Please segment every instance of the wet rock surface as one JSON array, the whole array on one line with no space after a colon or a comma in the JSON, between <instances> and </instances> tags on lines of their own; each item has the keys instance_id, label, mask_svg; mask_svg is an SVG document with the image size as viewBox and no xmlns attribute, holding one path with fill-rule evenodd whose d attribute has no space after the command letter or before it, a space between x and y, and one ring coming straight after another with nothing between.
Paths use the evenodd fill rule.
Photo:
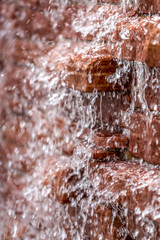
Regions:
<instances>
[{"instance_id":1,"label":"wet rock surface","mask_svg":"<svg viewBox=\"0 0 160 240\"><path fill-rule=\"evenodd\" d=\"M5 240L40 240L44 239L53 240L75 240L88 239L92 240L151 239L158 240L160 236L160 194L159 190L160 182L160 83L160 38L159 29L160 19L159 15L160 7L158 0L128 1L53 1L35 0L5 1L1 0L0 6L0 123L0 239Z\"/></svg>"}]
</instances>

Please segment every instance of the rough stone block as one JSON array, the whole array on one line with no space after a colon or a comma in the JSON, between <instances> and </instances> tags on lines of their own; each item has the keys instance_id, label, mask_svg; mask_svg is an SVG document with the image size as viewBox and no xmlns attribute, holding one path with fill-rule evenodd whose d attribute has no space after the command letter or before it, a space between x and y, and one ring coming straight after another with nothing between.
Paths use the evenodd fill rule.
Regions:
<instances>
[{"instance_id":1,"label":"rough stone block","mask_svg":"<svg viewBox=\"0 0 160 240\"><path fill-rule=\"evenodd\" d=\"M160 75L160 69L158 68L149 68L146 64L134 62L132 69L133 77L133 82L131 92L131 97L132 107L133 105L136 110L136 108L143 109L143 111L149 111L147 110L156 111L160 111L160 85L159 81Z\"/></svg>"},{"instance_id":2,"label":"rough stone block","mask_svg":"<svg viewBox=\"0 0 160 240\"><path fill-rule=\"evenodd\" d=\"M89 152L91 152L91 157L92 159L101 160L107 160L105 161L109 160L111 161L120 159L121 154L120 153L120 152L112 150L108 149L110 150L106 150L101 148L93 148L89 149Z\"/></svg>"},{"instance_id":3,"label":"rough stone block","mask_svg":"<svg viewBox=\"0 0 160 240\"><path fill-rule=\"evenodd\" d=\"M137 239L144 239L142 238L154 239L158 238L160 233L159 225L153 221L146 218L141 218L137 215L127 209L124 209L119 206L103 204L100 203L100 201L92 200L91 204L87 202L88 201L84 199L78 204L77 208L70 205L66 205L65 211L67 215L66 221L62 225L65 230L67 235L67 239L72 239L75 233L85 239L91 238L92 239L98 239L100 238L104 240L109 239L120 239L124 238L128 240Z\"/></svg>"},{"instance_id":4,"label":"rough stone block","mask_svg":"<svg viewBox=\"0 0 160 240\"><path fill-rule=\"evenodd\" d=\"M128 138L120 133L118 134L119 133L115 134L112 134L106 131L98 131L94 134L93 139L93 143L98 147L100 147L110 149L122 149L127 148L128 144Z\"/></svg>"},{"instance_id":5,"label":"rough stone block","mask_svg":"<svg viewBox=\"0 0 160 240\"><path fill-rule=\"evenodd\" d=\"M131 16L134 16L136 14L140 15L145 14L150 14L150 15L154 14L158 14L160 12L160 8L159 1L157 0L151 0L131 1L123 0L125 1L121 1L121 3L123 11Z\"/></svg>"},{"instance_id":6,"label":"rough stone block","mask_svg":"<svg viewBox=\"0 0 160 240\"><path fill-rule=\"evenodd\" d=\"M138 113L134 113L131 117L129 126L130 130L129 150L131 154L132 155L138 158L144 159L146 161L153 164L160 164L160 151L159 126L160 122L158 116L146 116L142 114Z\"/></svg>"},{"instance_id":7,"label":"rough stone block","mask_svg":"<svg viewBox=\"0 0 160 240\"><path fill-rule=\"evenodd\" d=\"M91 181L90 183L92 187L91 190L94 197L98 197L103 202L107 205L108 204L117 204L132 211L134 214L142 216L142 218L148 218L155 222L159 223L159 207L158 203L159 195L158 189L159 183L159 170L160 169L148 166L143 166L137 163L112 162L108 162L102 163L94 162L89 164L89 170L88 175ZM56 160L51 158L50 160L44 163L44 168L40 170L44 173L39 175L44 176L44 184L50 186L52 190L52 194L56 196L56 199L63 204L72 201L76 198L83 198L87 195L83 181L84 171L83 166L77 165L75 169L70 160L66 158L59 158ZM152 210L152 206L154 209L154 215ZM79 170L77 172L77 166ZM149 180L152 179L152 182Z\"/></svg>"},{"instance_id":8,"label":"rough stone block","mask_svg":"<svg viewBox=\"0 0 160 240\"><path fill-rule=\"evenodd\" d=\"M160 11L160 5L158 0L143 0L139 1L133 0L134 1L122 0L99 0L98 3L106 3L117 4L121 5L123 11L131 16L134 16L136 14L140 15L145 14L158 14Z\"/></svg>"},{"instance_id":9,"label":"rough stone block","mask_svg":"<svg viewBox=\"0 0 160 240\"><path fill-rule=\"evenodd\" d=\"M108 160L112 161L119 160L123 160L124 156L123 154L123 150L128 147L128 138L120 133L114 133L108 132L104 130L96 130L93 134L93 135L90 145L91 143L91 147L88 147L88 150L91 155L91 158L94 159L106 161Z\"/></svg>"},{"instance_id":10,"label":"rough stone block","mask_svg":"<svg viewBox=\"0 0 160 240\"><path fill-rule=\"evenodd\" d=\"M122 120L125 113L130 107L131 99L129 94L114 92L112 93L108 92L110 93L105 92L107 93L101 95L100 97L96 99L95 103L97 107L96 113L97 115L97 121L98 123L103 125L103 123L106 124L114 126L122 126L123 128L123 120Z\"/></svg>"},{"instance_id":11,"label":"rough stone block","mask_svg":"<svg viewBox=\"0 0 160 240\"><path fill-rule=\"evenodd\" d=\"M158 223L160 222L159 215L159 189L160 173L158 168L153 167L140 164L136 162L112 162L98 163L92 162L89 172L89 175L91 179L93 188L97 197L106 204L115 204L128 209L137 215L141 216L143 218L148 218ZM154 208L154 213L152 212Z\"/></svg>"},{"instance_id":12,"label":"rough stone block","mask_svg":"<svg viewBox=\"0 0 160 240\"><path fill-rule=\"evenodd\" d=\"M42 176L42 181L44 185L50 187L52 196L54 196L56 200L63 204L69 203L73 201L77 198L81 198L85 196L86 194L83 188L83 183L81 182L83 177L84 168L83 167L78 167L78 164L77 164L70 159L66 157L60 156L55 156L45 161L43 165L44 166L39 169L40 173L41 178Z\"/></svg>"},{"instance_id":13,"label":"rough stone block","mask_svg":"<svg viewBox=\"0 0 160 240\"><path fill-rule=\"evenodd\" d=\"M56 160L52 158L45 162L43 167L40 168L40 173L41 179L44 179L44 185L50 188L53 195L61 204L67 204L71 203L72 206L66 205L66 211L69 219L64 222L63 226L67 232L68 240L73 232L71 230L73 226L75 231L80 233L80 231L83 227L85 236L93 237L95 239L102 234L103 238L101 239L107 239L108 235L112 239L120 239L124 235L134 239L139 237L142 238L145 236L152 239L156 239L160 232L159 231L159 193L158 189L159 183L159 169L149 166L144 166L134 162L130 163L119 162L101 163L96 162L89 163L88 167L87 175L83 167L79 165L78 172L74 165L72 160L72 165L69 159L61 158L57 156ZM89 193L91 203L85 203L88 198ZM87 176L88 182L87 189L85 182L86 176ZM81 205L81 201L85 201Z\"/></svg>"},{"instance_id":14,"label":"rough stone block","mask_svg":"<svg viewBox=\"0 0 160 240\"><path fill-rule=\"evenodd\" d=\"M57 79L57 83L62 84L63 86L86 92L92 92L95 88L99 91L110 91L125 90L129 89L130 85L130 73L126 72L125 74L122 70L123 68L123 63L119 63L111 57L103 44L97 45L98 46L82 43L75 43L68 42L64 43L60 43L52 50L45 56L36 61L38 65L46 69L50 74L53 81Z\"/></svg>"},{"instance_id":15,"label":"rough stone block","mask_svg":"<svg viewBox=\"0 0 160 240\"><path fill-rule=\"evenodd\" d=\"M106 206L100 204L93 201L92 200L92 204L88 206L87 201L87 200L82 203L86 205L83 208L81 201L77 207L66 206L66 213L67 211L69 217L68 218L63 225L67 233L67 239L73 239L73 232L72 230L74 225L74 228L82 239L91 239L95 240L100 239L118 239L116 240L121 239L125 236L126 233L122 222L119 216L116 215L114 211ZM72 226L71 228L71 224L72 222Z\"/></svg>"},{"instance_id":16,"label":"rough stone block","mask_svg":"<svg viewBox=\"0 0 160 240\"><path fill-rule=\"evenodd\" d=\"M88 8L84 8L84 6L80 9L77 10L76 17L72 19L72 24L66 23L62 33L64 37L70 39L74 39L93 40L104 41L108 50L113 57L121 59L136 60L140 61L145 62L146 60L145 52L148 51L148 46L147 39L150 34L150 30L151 28L155 29L155 27L159 22L159 16L155 16L151 17L150 16L129 18L124 14L121 11L120 7L108 4L100 6L95 6ZM68 13L72 14L73 5L71 8L67 8ZM148 57L150 64L152 61L152 54L151 57ZM156 30L154 30L152 35L156 34Z\"/></svg>"},{"instance_id":17,"label":"rough stone block","mask_svg":"<svg viewBox=\"0 0 160 240\"><path fill-rule=\"evenodd\" d=\"M123 224L118 216L114 216L114 211L102 205L98 205L100 206L95 207L95 209L91 207L91 212L88 217L88 223L90 219L90 229L88 225L88 229L89 228L86 235L90 236L91 239L95 240L100 238L105 239L110 239L114 240L115 239L119 240L123 238L125 234L123 230Z\"/></svg>"},{"instance_id":18,"label":"rough stone block","mask_svg":"<svg viewBox=\"0 0 160 240\"><path fill-rule=\"evenodd\" d=\"M149 32L147 38L145 49L145 60L146 62L149 66L160 67L160 21L158 18L157 24L156 24L149 28ZM160 8L160 4L159 2L159 6Z\"/></svg>"}]
</instances>

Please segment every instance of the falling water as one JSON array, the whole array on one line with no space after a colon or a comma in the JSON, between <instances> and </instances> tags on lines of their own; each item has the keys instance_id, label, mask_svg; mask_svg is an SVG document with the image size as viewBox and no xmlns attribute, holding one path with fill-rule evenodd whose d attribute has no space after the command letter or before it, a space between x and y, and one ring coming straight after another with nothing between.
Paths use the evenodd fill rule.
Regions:
<instances>
[{"instance_id":1,"label":"falling water","mask_svg":"<svg viewBox=\"0 0 160 240\"><path fill-rule=\"evenodd\" d=\"M24 51L25 59L17 63L3 51L1 55L6 62L0 62L1 113L0 150L0 175L1 179L0 186L0 239L5 240L74 240L146 239L159 239L160 228L159 224L160 214L160 192L157 186L160 180L159 167L147 163L137 157L138 144L134 146L134 156L131 156L127 147L109 149L109 153L117 157L94 158L96 150L106 152L105 147L97 146L94 141L95 132L102 133L106 131L111 136L115 134L121 134L125 137L130 138L129 127L132 123L131 117L134 112L143 113L147 119L147 129L151 128L153 116L159 116L159 103L154 96L148 95L153 101L146 99L146 91L152 90L157 94L159 90L159 71L155 68L150 69L145 63L137 61L121 60L123 42L118 42L112 35L121 20L119 11L114 11L107 19L103 10L104 2L99 0L99 9L92 11L98 1L83 0L82 5L87 5L86 10L79 8L76 16L71 23L73 29L77 34L81 34L82 39L78 40L74 38L73 43L66 39L60 31L58 40L45 39L45 35L40 41L35 33L30 37L28 32L25 36L21 25L17 29L16 37L19 39L28 38L38 42L40 51L43 47L43 43L47 42L47 52L33 53L34 57L31 61ZM105 78L107 82L122 85L120 91L99 91L95 89L88 93L78 90L73 86L69 89L66 82L59 79L67 77L65 71L61 72L62 76L55 71L54 58L50 62L46 56L52 56L54 47L60 42L66 41L69 49L73 44L77 45L74 51L85 55L88 50L88 44L94 46L93 52L98 50L100 44L100 48L105 48L107 34L111 53L115 42L118 50L116 63L117 67L115 73ZM0 39L7 42L7 51L15 52L13 23L6 20L5 25L1 23ZM78 1L57 1L59 7L55 9L48 7L45 11L45 15L51 17L53 30L61 28L56 26L55 21L69 4L74 4ZM138 1L121 1L124 13L129 5L137 5ZM129 39L130 33L124 29L120 34L121 39ZM27 72L23 77L23 72L17 72L16 77L14 71L17 67ZM89 84L94 83L90 72L87 79ZM148 142L146 154L149 154L152 143ZM65 53L61 60L64 65L67 60ZM17 17L22 22L25 14ZM85 45L81 48L82 40L86 38ZM95 36L91 44L90 34ZM126 89L124 85L129 82L130 86ZM16 81L20 75L22 82ZM138 23L134 15L134 24ZM145 138L148 131L142 133ZM86 25L86 14L89 18ZM125 21L129 19L126 14ZM129 79L133 79L131 85ZM61 49L62 54L65 49Z\"/></svg>"}]
</instances>

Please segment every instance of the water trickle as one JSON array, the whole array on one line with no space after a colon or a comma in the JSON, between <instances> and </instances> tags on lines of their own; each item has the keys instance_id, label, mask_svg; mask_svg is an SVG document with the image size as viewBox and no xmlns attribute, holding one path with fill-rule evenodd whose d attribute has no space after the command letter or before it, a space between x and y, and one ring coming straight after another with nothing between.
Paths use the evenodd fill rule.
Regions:
<instances>
[{"instance_id":1,"label":"water trickle","mask_svg":"<svg viewBox=\"0 0 160 240\"><path fill-rule=\"evenodd\" d=\"M75 1L55 1L55 6L51 0L44 11L44 16L51 19L51 31L41 34L49 24L45 25L41 23L41 14L34 24L38 10L37 5L31 8L21 1L20 11L16 5L9 4L10 11L5 10L6 6L4 3L2 27L0 31L0 44L6 41L8 50L12 53L10 58L3 50L0 62L0 97L2 101L0 108L0 217L0 239L5 240L47 240L79 240L158 239L160 230L159 222L160 216L160 192L158 187L160 180L159 167L143 162L159 156L159 134L157 124L160 106L158 94L159 90L159 69L147 66L147 64L134 59L133 54L134 44L130 46L131 28L120 28L122 21L126 27L128 23L138 29L139 17L130 18L122 13L132 6L138 7L138 1L122 1L123 11L116 5L99 4L95 1L83 0L83 8ZM31 47L32 56L28 54L30 50L24 44L18 52L18 44L25 40L39 44ZM108 90L99 92L96 88L96 84L101 87L101 75L105 76L105 87L108 83ZM68 6L72 3L71 9L75 7L71 15L65 16ZM69 32L75 37L70 41ZM13 44L14 39L21 42ZM134 142L135 137L135 144L131 145L130 139ZM147 34L145 23L143 29ZM67 83L73 81L72 87ZM27 13L30 17L26 21ZM154 135L154 142L150 137ZM73 47L74 54L70 53ZM35 14L30 14L31 9ZM100 61L107 55L104 61ZM107 56L113 56L111 60ZM96 65L94 59L98 59ZM89 87L93 86L92 92ZM142 162L140 160L144 153ZM99 76L98 81L94 80ZM59 36L54 38L54 34ZM124 53L124 43L126 47ZM139 142L142 137L142 143ZM156 19L155 15L152 20Z\"/></svg>"}]
</instances>

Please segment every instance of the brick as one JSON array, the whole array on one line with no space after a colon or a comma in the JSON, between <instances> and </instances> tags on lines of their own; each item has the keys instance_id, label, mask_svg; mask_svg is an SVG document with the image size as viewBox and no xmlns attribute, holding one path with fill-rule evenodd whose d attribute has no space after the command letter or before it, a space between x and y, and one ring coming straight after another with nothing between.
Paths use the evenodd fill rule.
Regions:
<instances>
[{"instance_id":1,"label":"brick","mask_svg":"<svg viewBox=\"0 0 160 240\"><path fill-rule=\"evenodd\" d=\"M140 14L156 14L160 12L160 6L158 0L143 0L137 3L138 2L133 3L135 2L127 3L129 2L125 1L122 4L120 0L97 0L98 5L99 4L103 4L106 3L113 4L122 5L122 9L126 11L124 12L131 12L135 14L137 13ZM61 5L59 2L53 1L35 0L31 0L26 3L25 0L19 0L21 1L16 1L14 2L22 6L35 8L38 9L43 9L41 10L48 9L48 10L52 9ZM86 2L82 0L80 1L74 0L70 0L69 3L73 5L74 4L78 5L87 4ZM12 0L11 2L13 2Z\"/></svg>"},{"instance_id":2,"label":"brick","mask_svg":"<svg viewBox=\"0 0 160 240\"><path fill-rule=\"evenodd\" d=\"M152 139L150 147L150 160L151 164L152 162L156 164L156 163L158 164L160 163L159 159L160 155L160 132L159 128L160 124L160 118L158 117L154 117L152 121L152 123L150 127L150 133L152 137Z\"/></svg>"},{"instance_id":3,"label":"brick","mask_svg":"<svg viewBox=\"0 0 160 240\"><path fill-rule=\"evenodd\" d=\"M147 238L156 239L160 237L160 229L159 224L146 218L140 220L139 217L135 216L131 217L128 222L129 224L128 228L130 229L131 235L132 237L133 235L133 239L137 237L139 237L139 239ZM137 223L135 225L131 223ZM133 221L134 219L134 222Z\"/></svg>"},{"instance_id":4,"label":"brick","mask_svg":"<svg viewBox=\"0 0 160 240\"><path fill-rule=\"evenodd\" d=\"M89 164L89 173L87 170L87 176L89 176L91 181L88 181L92 187L86 189L92 198L88 204L88 198L82 198L75 207L75 199L72 199L71 205L66 205L65 211L67 216L62 224L67 234L67 239L71 239L73 238L72 234L78 234L82 237L97 239L101 236L104 239L122 239L123 234L131 239L141 239L145 237L152 239L156 239L160 233L158 215L159 217L159 209L157 199L159 195L158 189L159 181L159 169L143 166L137 163L125 163L121 162L98 163ZM153 207L155 211L153 215L152 207ZM153 179L152 183L149 179ZM76 199L80 199L77 195ZM83 227L83 232L80 231ZM74 228L74 231L70 230Z\"/></svg>"},{"instance_id":5,"label":"brick","mask_svg":"<svg viewBox=\"0 0 160 240\"><path fill-rule=\"evenodd\" d=\"M118 152L108 149L110 150L106 150L101 148L92 148L88 151L91 151L91 157L92 159L101 160L115 160L119 159L121 155L120 156L120 152L116 151Z\"/></svg>"},{"instance_id":6,"label":"brick","mask_svg":"<svg viewBox=\"0 0 160 240\"><path fill-rule=\"evenodd\" d=\"M117 4L121 5L123 11L131 16L134 16L136 14L140 15L145 14L156 14L160 13L160 5L158 0L143 0L136 2L138 1L131 1L123 0L125 1L115 0L99 0L98 3L106 3Z\"/></svg>"},{"instance_id":7,"label":"brick","mask_svg":"<svg viewBox=\"0 0 160 240\"><path fill-rule=\"evenodd\" d=\"M51 188L51 193L53 197L62 204L64 204L69 203L78 197L82 198L86 194L84 190L83 191L83 186L82 182L81 182L84 170L83 167L78 168L78 165L77 165L70 159L66 157L60 156L54 156L45 161L44 164L43 168L39 169L43 184Z\"/></svg>"},{"instance_id":8,"label":"brick","mask_svg":"<svg viewBox=\"0 0 160 240\"><path fill-rule=\"evenodd\" d=\"M134 16L136 14L140 15L145 14L151 14L149 15L158 14L160 12L160 8L159 1L157 0L143 0L139 1L124 1L121 3L123 11L131 16Z\"/></svg>"},{"instance_id":9,"label":"brick","mask_svg":"<svg viewBox=\"0 0 160 240\"><path fill-rule=\"evenodd\" d=\"M114 216L115 212L113 210L106 207L102 205L98 205L100 206L96 206L95 209L91 207L91 212L89 215L88 220L90 220L91 224L89 225L91 225L87 235L90 236L91 239L95 240L100 238L101 237L103 239L121 239L123 238L125 234L122 221L121 220L118 216Z\"/></svg>"},{"instance_id":10,"label":"brick","mask_svg":"<svg viewBox=\"0 0 160 240\"><path fill-rule=\"evenodd\" d=\"M124 238L125 233L122 221L121 220L118 216L115 216L115 212L111 209L94 201L92 201L92 203L89 207L86 199L86 203L85 201L80 202L77 207L70 206L70 205L66 207L65 212L67 212L67 216L66 220L63 224L63 228L65 229L67 235L67 239L73 239L73 236L78 235L83 239L94 239L92 240L101 239L122 239L123 236ZM82 204L82 202L85 206L85 209ZM75 231L71 230L74 228Z\"/></svg>"},{"instance_id":11,"label":"brick","mask_svg":"<svg viewBox=\"0 0 160 240\"><path fill-rule=\"evenodd\" d=\"M150 66L160 67L160 35L160 21L157 21L157 24L151 27L150 26L148 37L147 35L147 39L145 49L145 57L146 63Z\"/></svg>"},{"instance_id":12,"label":"brick","mask_svg":"<svg viewBox=\"0 0 160 240\"><path fill-rule=\"evenodd\" d=\"M88 150L90 152L91 156L92 159L103 160L114 160L123 159L123 150L128 147L128 138L119 133L119 134L108 132L104 130L96 130L93 134L92 141L91 141L93 146L89 147Z\"/></svg>"},{"instance_id":13,"label":"brick","mask_svg":"<svg viewBox=\"0 0 160 240\"><path fill-rule=\"evenodd\" d=\"M142 219L147 218L158 223L160 222L159 217L159 211L158 204L159 194L158 190L159 182L159 169L151 167L143 166L137 163L110 162L100 163L94 163L89 164L89 175L91 182L93 192L92 194L106 204L114 205L115 204L128 209L138 216L142 216ZM40 175L44 177L44 185L50 186L52 190L52 193L60 203L64 204L75 200L75 198L82 199L86 196L85 189L83 183L83 175L84 169L80 167L78 172L74 167L69 160L70 159L64 158L56 159L56 161L52 158L47 162ZM153 207L154 209L154 215L153 212ZM152 179L152 182L149 180Z\"/></svg>"},{"instance_id":14,"label":"brick","mask_svg":"<svg viewBox=\"0 0 160 240\"><path fill-rule=\"evenodd\" d=\"M122 229L122 233L124 233L130 237L129 239L141 239L145 238L150 239L157 239L160 233L160 225L153 221L149 219L139 215L140 214L135 214L127 209L124 209L120 207L112 206L113 210L111 211L115 211L115 215L119 218L122 224L123 228L120 229Z\"/></svg>"},{"instance_id":15,"label":"brick","mask_svg":"<svg viewBox=\"0 0 160 240\"><path fill-rule=\"evenodd\" d=\"M76 207L70 206L72 205L67 205L64 211L68 214L65 222L63 224L62 229L64 228L67 235L67 239L73 239L74 234L78 235L83 239L89 239L87 238L96 239L121 239L125 237L127 239L141 239L145 238L152 239L156 239L160 234L159 230L159 226L155 222L143 217L141 218L137 215L126 209L123 209L119 206L109 205L100 203L100 199L99 201L92 200L92 202L89 206L88 201L84 199Z\"/></svg>"},{"instance_id":16,"label":"brick","mask_svg":"<svg viewBox=\"0 0 160 240\"><path fill-rule=\"evenodd\" d=\"M98 147L106 148L111 149L122 149L127 148L128 144L128 138L125 136L119 133L115 134L108 133L107 131L98 131L94 134L93 139L93 143Z\"/></svg>"},{"instance_id":17,"label":"brick","mask_svg":"<svg viewBox=\"0 0 160 240\"><path fill-rule=\"evenodd\" d=\"M106 44L106 48L113 57L116 58L132 60L136 60L144 62L146 61L145 52L147 49L147 39L150 34L150 28L156 29L155 27L159 21L159 17L157 16L149 17L151 16L129 18L124 14L121 11L120 7L107 4L103 6L93 6L93 8L86 8L78 9L76 16L72 21L71 25L66 22L66 28L65 26L62 33L65 38L72 39L81 39L90 41L96 39L99 41L104 41ZM67 8L68 13L72 13L72 8Z\"/></svg>"},{"instance_id":18,"label":"brick","mask_svg":"<svg viewBox=\"0 0 160 240\"><path fill-rule=\"evenodd\" d=\"M159 187L160 174L159 169L149 166L141 165L136 162L108 162L110 163L104 162L106 163L94 163L90 165L89 175L92 182L91 183L95 192L95 196L99 199L106 204L114 205L115 204L128 209L138 216L140 216L143 218L148 218L158 223L160 222L159 215Z\"/></svg>"},{"instance_id":19,"label":"brick","mask_svg":"<svg viewBox=\"0 0 160 240\"><path fill-rule=\"evenodd\" d=\"M131 154L132 155L138 158L140 158L150 163L155 164L160 164L159 157L160 157L160 153L159 126L160 122L158 116L146 116L142 114L138 113L134 113L131 117L129 126L130 130L129 150Z\"/></svg>"},{"instance_id":20,"label":"brick","mask_svg":"<svg viewBox=\"0 0 160 240\"><path fill-rule=\"evenodd\" d=\"M97 122L100 124L106 124L114 126L122 126L123 128L123 122L122 120L125 113L130 107L131 100L130 95L129 93L115 92L111 93L111 92L106 93L97 98L95 102L95 106L97 107L96 113L97 117Z\"/></svg>"},{"instance_id":21,"label":"brick","mask_svg":"<svg viewBox=\"0 0 160 240\"><path fill-rule=\"evenodd\" d=\"M148 109L152 111L160 111L160 86L159 82L160 74L160 69L158 68L149 68L146 64L140 63L134 63L133 72L133 82L131 92L131 100L134 105L134 108L139 108L147 111Z\"/></svg>"},{"instance_id":22,"label":"brick","mask_svg":"<svg viewBox=\"0 0 160 240\"><path fill-rule=\"evenodd\" d=\"M124 91L128 89L130 85L130 77L129 73L121 73L119 77L118 73L118 69L123 68L123 63L119 65L116 60L112 59L105 48L103 44L96 47L93 45L82 43L75 44L70 42L60 43L47 54L47 55L36 61L38 65L46 69L49 73L53 74L50 76L53 78L58 76L59 80L57 83L61 84L66 87L72 88L86 92L92 92L95 88L99 91L113 91L122 90ZM117 73L117 79L115 78Z\"/></svg>"}]
</instances>

